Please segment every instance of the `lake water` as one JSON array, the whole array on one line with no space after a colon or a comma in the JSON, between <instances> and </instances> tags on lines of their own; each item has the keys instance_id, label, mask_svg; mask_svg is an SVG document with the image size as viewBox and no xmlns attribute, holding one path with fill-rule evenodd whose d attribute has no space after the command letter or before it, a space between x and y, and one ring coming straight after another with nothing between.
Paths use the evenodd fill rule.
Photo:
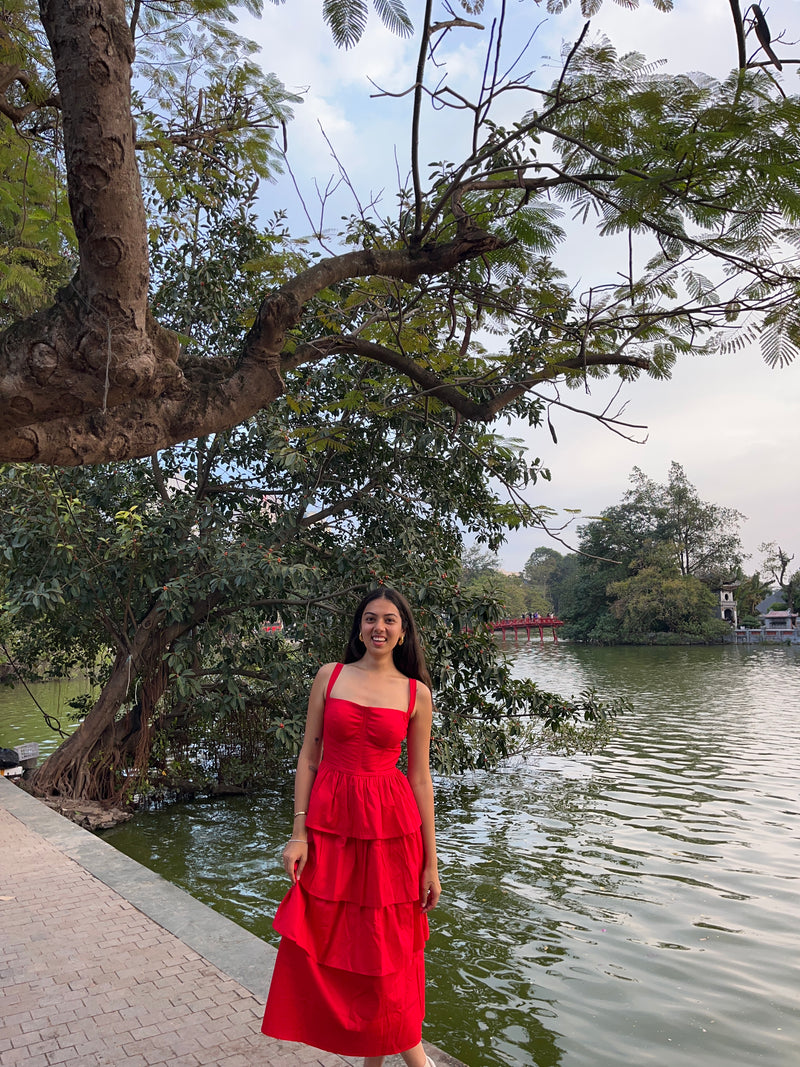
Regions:
<instances>
[{"instance_id":1,"label":"lake water","mask_svg":"<svg viewBox=\"0 0 800 1067\"><path fill-rule=\"evenodd\" d=\"M800 1059L800 650L796 647L584 648L564 643L521 645L511 653L516 671L568 696L592 684L604 695L626 695L635 706L603 753L565 758L540 753L517 767L437 784L437 815L444 897L433 918L429 949L426 1036L474 1067L618 1067L622 1063L666 1067L797 1067ZM279 858L292 816L289 779L266 796L176 806L139 817L105 836L110 842L274 943L271 915L286 886ZM0 691L0 727L6 694Z\"/></svg>"},{"instance_id":2,"label":"lake water","mask_svg":"<svg viewBox=\"0 0 800 1067\"><path fill-rule=\"evenodd\" d=\"M88 693L91 688L84 679L61 682L35 683L26 688L20 684L12 688L0 684L0 747L12 748L30 742L39 742L40 757L44 758L57 748L62 739L58 731L48 726L41 709L47 713L66 735L72 732L78 724L70 717L76 714L74 709L67 704L69 700Z\"/></svg>"}]
</instances>

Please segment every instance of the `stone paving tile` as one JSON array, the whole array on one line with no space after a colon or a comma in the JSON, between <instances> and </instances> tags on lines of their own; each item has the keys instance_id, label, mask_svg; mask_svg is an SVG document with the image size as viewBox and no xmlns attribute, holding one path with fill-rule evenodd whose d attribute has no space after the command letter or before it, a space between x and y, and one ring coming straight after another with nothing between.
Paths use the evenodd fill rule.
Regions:
<instances>
[{"instance_id":1,"label":"stone paving tile","mask_svg":"<svg viewBox=\"0 0 800 1067\"><path fill-rule=\"evenodd\" d=\"M267 1039L260 1034L262 1002L154 922L10 814L0 808L0 836L6 861L0 874L0 935L3 947L0 969L3 1009L0 1018L0 1056L4 1067L107 1067L204 1067L346 1067L346 1059Z\"/></svg>"},{"instance_id":2,"label":"stone paving tile","mask_svg":"<svg viewBox=\"0 0 800 1067\"><path fill-rule=\"evenodd\" d=\"M14 857L0 869L0 1060L2 1067L57 1067L277 1067L358 1067L364 1061L262 1037L260 1030L263 1002L274 950L128 859L109 846L64 820L0 778L0 841L5 857ZM440 1067L466 1067L432 1045L429 1050ZM385 1067L403 1067L400 1056L391 1056ZM190 934L186 926L187 908L193 914ZM143 896L140 886L144 874L148 890Z\"/></svg>"}]
</instances>

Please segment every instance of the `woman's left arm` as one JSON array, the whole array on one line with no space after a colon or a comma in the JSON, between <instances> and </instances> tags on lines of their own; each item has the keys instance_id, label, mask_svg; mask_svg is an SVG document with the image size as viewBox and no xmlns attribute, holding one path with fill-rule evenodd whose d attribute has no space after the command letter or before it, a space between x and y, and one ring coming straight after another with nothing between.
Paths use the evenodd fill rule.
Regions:
<instances>
[{"instance_id":1,"label":"woman's left arm","mask_svg":"<svg viewBox=\"0 0 800 1067\"><path fill-rule=\"evenodd\" d=\"M433 785L430 770L429 756L433 710L431 693L427 686L418 682L415 708L409 724L407 739L408 765L408 779L415 797L422 821L421 827L424 853L423 868L420 881L420 905L426 913L435 907L441 894L436 850Z\"/></svg>"}]
</instances>

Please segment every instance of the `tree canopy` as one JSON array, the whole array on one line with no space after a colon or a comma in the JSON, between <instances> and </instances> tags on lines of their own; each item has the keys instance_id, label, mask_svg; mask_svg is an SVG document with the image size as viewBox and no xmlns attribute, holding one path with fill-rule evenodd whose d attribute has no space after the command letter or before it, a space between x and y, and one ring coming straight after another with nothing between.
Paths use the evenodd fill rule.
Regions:
<instances>
[{"instance_id":1,"label":"tree canopy","mask_svg":"<svg viewBox=\"0 0 800 1067\"><path fill-rule=\"evenodd\" d=\"M503 571L497 557L473 547L462 554L461 576L465 590L481 599L486 596L496 601L500 614L506 618L517 618L529 612L547 613L550 605L542 589L524 580L523 576Z\"/></svg>"},{"instance_id":2,"label":"tree canopy","mask_svg":"<svg viewBox=\"0 0 800 1067\"><path fill-rule=\"evenodd\" d=\"M435 682L437 712L432 754L435 767L447 771L489 765L533 743L544 723L571 737L578 722L600 727L615 710L588 693L568 701L514 680L494 648L489 624L504 610L491 589L472 588L460 558L464 537L476 539L475 560L491 563L507 527L526 518L505 499L509 487L521 494L541 473L515 445L469 421L455 427L439 407L396 403L397 383L387 367L366 364L357 376L344 362L288 371L285 396L241 427L164 450L147 460L62 470L22 464L0 468L0 585L3 616L14 623L12 658L26 676L88 674L99 688L78 710L82 723L35 774L34 789L79 803L120 801L153 788L214 791L257 785L273 772L276 759L295 753L302 736L308 687L319 663L339 658L348 615L363 592L381 582L402 587L418 612ZM194 193L174 194L175 233L162 236L154 256L159 280L153 297L166 321L210 356L236 332L237 308L219 300L219 291L236 292L244 302L259 285L270 252L243 195L225 196L214 174L197 177ZM204 267L188 298L183 282L200 248Z\"/></svg>"},{"instance_id":3,"label":"tree canopy","mask_svg":"<svg viewBox=\"0 0 800 1067\"><path fill-rule=\"evenodd\" d=\"M573 581L578 563L578 558L576 554L565 555L550 547L545 546L535 549L527 561L523 570L523 577L529 584L540 591L546 601L547 610L558 616L561 609L561 593Z\"/></svg>"},{"instance_id":4,"label":"tree canopy","mask_svg":"<svg viewBox=\"0 0 800 1067\"><path fill-rule=\"evenodd\" d=\"M504 529L504 504L493 495L484 461L502 473L503 452L480 428L453 438L445 426L420 433L406 415L397 415L379 440L370 414L353 414L345 425L282 402L235 432L165 451L151 461L131 461L104 468L46 469L32 465L6 468L0 485L5 521L0 537L0 575L5 618L14 622L13 661L27 677L38 676L43 662L51 678L86 672L100 688L80 709L81 725L35 773L35 791L86 802L120 802L153 788L228 788L261 784L279 758L296 753L303 731L308 686L318 666L341 657L350 612L364 591L380 583L402 587L416 608L436 689L436 719L432 747L433 766L446 772L488 766L535 743L543 725L574 737L573 727L602 725L622 704L605 705L589 692L568 701L515 678L495 650L490 625L502 608L483 590L461 586L460 548L464 529L495 544ZM444 487L438 472L444 460L453 474ZM351 386L346 378L337 382L341 398ZM371 382L364 394L380 393L381 382ZM519 458L506 454L505 463L513 469Z\"/></svg>"},{"instance_id":5,"label":"tree canopy","mask_svg":"<svg viewBox=\"0 0 800 1067\"><path fill-rule=\"evenodd\" d=\"M760 551L763 555L763 570L779 587L783 595L786 608L790 611L797 611L800 606L800 569L793 570L791 566L795 556L777 542L765 542L760 547Z\"/></svg>"},{"instance_id":6,"label":"tree canopy","mask_svg":"<svg viewBox=\"0 0 800 1067\"><path fill-rule=\"evenodd\" d=\"M763 66L747 64L739 3L731 4L739 64L728 79L664 75L638 54L621 55L587 29L565 51L556 77L503 35L503 12L484 28L477 22L483 3L464 3L464 16L429 5L416 28L419 62L409 86L409 121L395 212L366 207L346 221L332 247L310 244L285 231L280 206L263 224L259 289L243 297L219 286L201 245L188 259L179 286L186 304L201 284L236 309L236 328L213 356L171 325L156 301L162 238L177 239L189 220L176 206L195 190L198 211L209 208L209 180L216 176L219 196L235 198L276 172L295 99L255 62L252 45L234 31L234 9L223 0L185 0L167 6L118 0L46 0L39 16L30 0L6 3L0 41L0 166L8 191L0 214L4 331L0 337L0 458L66 466L146 456L178 442L233 428L277 401L293 368L331 367L336 361L387 368L406 404L443 404L456 420L492 421L503 410L525 415L540 404L537 390L585 385L595 375L666 375L680 354L761 337L766 358L775 363L793 358L797 345L798 104ZM565 212L594 230L606 248L607 275L582 287L563 275L553 257L575 230L561 221ZM423 159L423 123L450 107L471 120L455 161ZM450 79L447 63L459 34L484 34L486 62L468 93ZM368 15L364 2L325 6L325 14L341 44L354 45ZM375 5L395 32L412 30L401 3Z\"/></svg>"},{"instance_id":7,"label":"tree canopy","mask_svg":"<svg viewBox=\"0 0 800 1067\"><path fill-rule=\"evenodd\" d=\"M672 462L667 483L658 484L635 467L630 477L631 486L619 504L604 509L599 518L580 528L580 549L572 579L561 590L562 615L570 622L564 633L575 639L604 643L651 639L653 634L672 634L704 640L718 638L728 629L717 618L718 599L713 591L722 582L741 578L743 556L738 529L743 516L736 510L703 501L679 464Z\"/></svg>"},{"instance_id":8,"label":"tree canopy","mask_svg":"<svg viewBox=\"0 0 800 1067\"><path fill-rule=\"evenodd\" d=\"M624 505L630 514L637 516L642 534L642 542L637 551L647 553L647 541L666 546L672 561L681 575L703 578L709 584L720 583L740 570L742 559L742 550L739 535L739 526L745 517L735 509L703 501L695 488L688 480L682 466L673 461L670 467L667 484L658 485L635 467L631 476L632 488L624 497Z\"/></svg>"}]
</instances>

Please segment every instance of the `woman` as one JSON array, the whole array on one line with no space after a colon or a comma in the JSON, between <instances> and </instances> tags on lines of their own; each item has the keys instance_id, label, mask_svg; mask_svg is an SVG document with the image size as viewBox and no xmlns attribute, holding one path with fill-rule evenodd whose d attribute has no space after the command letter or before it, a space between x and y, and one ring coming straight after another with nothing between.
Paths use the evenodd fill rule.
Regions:
<instances>
[{"instance_id":1,"label":"woman","mask_svg":"<svg viewBox=\"0 0 800 1067\"><path fill-rule=\"evenodd\" d=\"M294 830L283 852L283 864L293 884L278 910L273 924L282 936L262 1028L271 1037L299 1041L340 1055L364 1056L364 1067L382 1067L387 1054L400 1053L407 1067L433 1067L420 1042L424 1003L424 944L428 935L427 913L437 905L441 890L437 870L432 781L429 766L432 702L429 677L410 606L399 592L381 587L368 594L356 610L343 664L327 664L320 669L311 688L305 734L296 770ZM405 777L396 766L403 738L407 740L408 772Z\"/></svg>"}]
</instances>

